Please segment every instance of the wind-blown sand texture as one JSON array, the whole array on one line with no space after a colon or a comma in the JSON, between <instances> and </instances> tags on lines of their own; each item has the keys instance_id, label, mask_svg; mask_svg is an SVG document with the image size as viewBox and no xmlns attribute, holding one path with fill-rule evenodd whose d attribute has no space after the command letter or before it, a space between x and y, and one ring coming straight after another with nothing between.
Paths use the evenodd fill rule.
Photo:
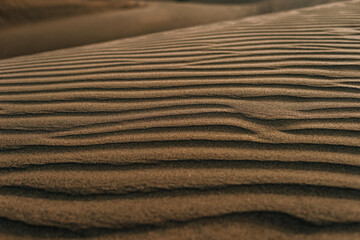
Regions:
<instances>
[{"instance_id":1,"label":"wind-blown sand texture","mask_svg":"<svg viewBox=\"0 0 360 240\"><path fill-rule=\"evenodd\" d=\"M323 3L333 2L338 0L272 0L246 1L234 0L233 2L239 4L199 4L191 1L184 3L167 0L162 2L154 1L136 1L138 7L127 10L119 10L122 4L129 1L111 0L68 0L64 1L52 0L17 0L21 2L26 1L35 3L40 1L50 5L35 12L30 6L25 8L20 13L6 9L2 11L0 6L0 58L7 58L29 54L84 45L164 31L221 21L238 19L254 15L316 5ZM9 19L22 17L28 15L27 23L14 26L5 20L2 30L1 17ZM53 20L45 19L39 22L28 24L32 19L43 18L49 14L54 17L63 14L63 18ZM100 13L80 14L82 10L84 12L95 11L94 6L85 6L90 3L94 5L103 3L104 7L95 8ZM55 3L60 4L59 11L56 15L46 9L58 8ZM113 11L104 11L113 5ZM78 15L70 17L65 16L77 13ZM220 0L215 0L210 2L223 2ZM8 12L4 17L1 12ZM65 9L72 10L66 13ZM6 0L12 3L14 0Z\"/></svg>"},{"instance_id":2,"label":"wind-blown sand texture","mask_svg":"<svg viewBox=\"0 0 360 240\"><path fill-rule=\"evenodd\" d=\"M306 9L150 35L83 47L9 59L0 61L0 239L56 238L67 239L82 237L93 239L355 239L360 238L360 66L360 0L319 6Z\"/></svg>"}]
</instances>

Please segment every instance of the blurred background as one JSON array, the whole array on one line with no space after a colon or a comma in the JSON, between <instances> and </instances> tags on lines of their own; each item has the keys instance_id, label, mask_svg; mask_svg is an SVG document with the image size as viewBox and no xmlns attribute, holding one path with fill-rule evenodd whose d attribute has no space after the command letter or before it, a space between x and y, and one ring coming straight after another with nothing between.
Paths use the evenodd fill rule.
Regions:
<instances>
[{"instance_id":1,"label":"blurred background","mask_svg":"<svg viewBox=\"0 0 360 240\"><path fill-rule=\"evenodd\" d=\"M341 0L60 0L0 0L0 58L4 58L88 44L129 37L173 29L226 20L232 20L254 15L274 12L310 6L323 3L333 2Z\"/></svg>"}]
</instances>

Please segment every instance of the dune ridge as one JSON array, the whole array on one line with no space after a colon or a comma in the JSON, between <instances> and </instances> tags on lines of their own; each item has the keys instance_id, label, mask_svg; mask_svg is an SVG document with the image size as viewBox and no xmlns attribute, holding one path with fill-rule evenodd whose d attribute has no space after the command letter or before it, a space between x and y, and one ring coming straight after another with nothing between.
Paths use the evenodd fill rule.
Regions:
<instances>
[{"instance_id":1,"label":"dune ridge","mask_svg":"<svg viewBox=\"0 0 360 240\"><path fill-rule=\"evenodd\" d=\"M0 60L0 210L0 236L9 239L78 239L232 239L241 236L245 239L354 239L360 237L360 121L359 72L360 1L355 0L280 13L149 35L76 48Z\"/></svg>"}]
</instances>

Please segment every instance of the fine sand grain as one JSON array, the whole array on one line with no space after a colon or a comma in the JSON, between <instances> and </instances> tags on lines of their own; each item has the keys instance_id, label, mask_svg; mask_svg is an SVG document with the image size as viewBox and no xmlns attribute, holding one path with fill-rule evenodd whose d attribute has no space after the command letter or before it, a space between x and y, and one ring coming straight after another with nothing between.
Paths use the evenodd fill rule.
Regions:
<instances>
[{"instance_id":1,"label":"fine sand grain","mask_svg":"<svg viewBox=\"0 0 360 240\"><path fill-rule=\"evenodd\" d=\"M14 58L0 61L0 238L7 239L300 239L360 239L360 15L360 0L354 0L276 14L272 14L173 31L82 47Z\"/></svg>"}]
</instances>

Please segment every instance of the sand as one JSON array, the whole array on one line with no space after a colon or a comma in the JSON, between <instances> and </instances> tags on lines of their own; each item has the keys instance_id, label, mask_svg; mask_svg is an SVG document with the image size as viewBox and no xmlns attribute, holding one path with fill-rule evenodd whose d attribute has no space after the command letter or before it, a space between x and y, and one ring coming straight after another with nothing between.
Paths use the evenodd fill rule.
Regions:
<instances>
[{"instance_id":1,"label":"sand","mask_svg":"<svg viewBox=\"0 0 360 240\"><path fill-rule=\"evenodd\" d=\"M179 28L226 20L237 19L248 16L294 8L314 5L326 2L332 2L340 0L266 0L251 2L236 0L232 4L207 4L195 1L180 2L168 1L133 1L132 8L125 10L120 6L129 2L125 0L120 1L112 0L69 0L60 2L55 0L17 0L30 2L45 1L47 8L43 7L35 11L27 11L19 7L21 11L7 11L9 16L3 25L0 18L0 59L52 50L65 48L129 37ZM211 2L222 3L222 0L211 1ZM59 11L46 11L55 8ZM60 4L60 8L56 5L54 3ZM0 6L0 16L2 15ZM24 19L20 17L28 16Z\"/></svg>"},{"instance_id":2,"label":"sand","mask_svg":"<svg viewBox=\"0 0 360 240\"><path fill-rule=\"evenodd\" d=\"M137 8L145 5L146 2L126 0L64 0L60 1L52 0L1 0L0 9L0 28L9 27L16 25L26 24L27 23L43 21L51 19L64 18L71 16L81 15L99 12L107 12L113 10Z\"/></svg>"},{"instance_id":3,"label":"sand","mask_svg":"<svg viewBox=\"0 0 360 240\"><path fill-rule=\"evenodd\" d=\"M314 239L360 239L360 126L359 78L360 0L353 0L286 12L257 16L235 21L224 22L103 43L8 59L0 61L0 238L7 239Z\"/></svg>"}]
</instances>

